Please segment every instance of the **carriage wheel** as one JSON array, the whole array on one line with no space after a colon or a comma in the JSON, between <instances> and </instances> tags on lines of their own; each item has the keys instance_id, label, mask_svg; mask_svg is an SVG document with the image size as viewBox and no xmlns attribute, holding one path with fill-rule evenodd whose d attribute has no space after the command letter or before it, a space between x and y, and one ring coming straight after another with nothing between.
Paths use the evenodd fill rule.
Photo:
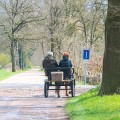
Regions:
<instances>
[{"instance_id":1,"label":"carriage wheel","mask_svg":"<svg viewBox=\"0 0 120 120\"><path fill-rule=\"evenodd\" d=\"M70 82L71 92L72 97L76 96L75 95L75 89L74 80L73 80Z\"/></svg>"},{"instance_id":2,"label":"carriage wheel","mask_svg":"<svg viewBox=\"0 0 120 120\"><path fill-rule=\"evenodd\" d=\"M47 82L45 82L44 87L44 95L47 99L48 95L48 86L49 86Z\"/></svg>"}]
</instances>

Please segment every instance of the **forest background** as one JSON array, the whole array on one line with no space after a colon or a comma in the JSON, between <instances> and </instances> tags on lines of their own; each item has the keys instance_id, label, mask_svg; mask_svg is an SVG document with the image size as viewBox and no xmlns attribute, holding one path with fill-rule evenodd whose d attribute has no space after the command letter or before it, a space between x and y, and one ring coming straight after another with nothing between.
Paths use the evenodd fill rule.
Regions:
<instances>
[{"instance_id":1,"label":"forest background","mask_svg":"<svg viewBox=\"0 0 120 120\"><path fill-rule=\"evenodd\" d=\"M83 52L83 49L90 49L90 59L87 64L87 69L86 73L87 77L87 83L92 84L100 84L102 77L103 56L105 43L104 30L105 32L105 21L107 10L107 0L1 0L0 3L0 69L6 68L10 68L13 72L19 69L23 69L34 66L42 66L42 61L48 51L53 51L54 55L58 62L61 58L64 51L70 52L70 59L72 60L75 70L76 80L82 82L84 75L84 64L82 56Z\"/></svg>"}]
</instances>

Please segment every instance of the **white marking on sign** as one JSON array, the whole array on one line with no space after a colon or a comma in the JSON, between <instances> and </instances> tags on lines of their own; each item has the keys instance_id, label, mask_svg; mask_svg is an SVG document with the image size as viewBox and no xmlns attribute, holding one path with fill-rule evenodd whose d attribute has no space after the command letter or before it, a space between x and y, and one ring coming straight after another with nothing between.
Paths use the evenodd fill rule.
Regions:
<instances>
[{"instance_id":1,"label":"white marking on sign","mask_svg":"<svg viewBox=\"0 0 120 120\"><path fill-rule=\"evenodd\" d=\"M86 59L87 57L87 50L86 52Z\"/></svg>"}]
</instances>

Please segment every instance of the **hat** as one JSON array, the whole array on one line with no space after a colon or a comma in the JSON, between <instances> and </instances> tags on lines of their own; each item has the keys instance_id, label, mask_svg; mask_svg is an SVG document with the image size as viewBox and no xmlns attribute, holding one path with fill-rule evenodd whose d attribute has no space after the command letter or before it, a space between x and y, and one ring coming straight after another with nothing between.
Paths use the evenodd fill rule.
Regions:
<instances>
[{"instance_id":1,"label":"hat","mask_svg":"<svg viewBox=\"0 0 120 120\"><path fill-rule=\"evenodd\" d=\"M53 56L53 52L47 52L47 56Z\"/></svg>"}]
</instances>

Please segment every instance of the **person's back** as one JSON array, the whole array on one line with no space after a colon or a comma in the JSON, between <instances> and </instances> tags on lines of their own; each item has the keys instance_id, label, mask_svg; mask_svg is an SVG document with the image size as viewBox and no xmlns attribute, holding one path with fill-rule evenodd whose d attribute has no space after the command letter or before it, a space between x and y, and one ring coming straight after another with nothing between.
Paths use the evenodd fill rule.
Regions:
<instances>
[{"instance_id":1,"label":"person's back","mask_svg":"<svg viewBox=\"0 0 120 120\"><path fill-rule=\"evenodd\" d=\"M71 69L70 68L72 67L72 63L70 59L69 58L69 54L66 52L64 52L63 57L64 58L60 61L59 66L60 67L67 67L68 69L67 70L63 70L64 74L64 80L72 78L71 77ZM65 82L66 86L65 85L66 92L66 96L70 95L69 94L67 86L67 82ZM59 96L59 92L58 90L58 94Z\"/></svg>"},{"instance_id":2,"label":"person's back","mask_svg":"<svg viewBox=\"0 0 120 120\"><path fill-rule=\"evenodd\" d=\"M62 67L72 67L72 63L71 62L68 58L69 57L63 56L63 59L60 61L59 66Z\"/></svg>"},{"instance_id":3,"label":"person's back","mask_svg":"<svg viewBox=\"0 0 120 120\"><path fill-rule=\"evenodd\" d=\"M56 67L56 60L52 59L48 56L47 55L43 61L43 68L50 68L53 67L51 68Z\"/></svg>"},{"instance_id":4,"label":"person's back","mask_svg":"<svg viewBox=\"0 0 120 120\"><path fill-rule=\"evenodd\" d=\"M60 61L59 66L60 67L68 67L68 68L72 67L72 63L70 59L69 58L68 52L67 54L66 51L63 55L63 59ZM70 70L65 70L63 71L64 73L64 79L68 78L66 77L70 78Z\"/></svg>"},{"instance_id":5,"label":"person's back","mask_svg":"<svg viewBox=\"0 0 120 120\"><path fill-rule=\"evenodd\" d=\"M44 59L42 65L43 63L43 67L45 70L45 74L48 76L50 76L50 71L47 71L46 68L51 68L58 67L58 65L56 61L53 57L53 53L52 52L48 52L46 57ZM51 79L51 78L50 77L50 79Z\"/></svg>"}]
</instances>

